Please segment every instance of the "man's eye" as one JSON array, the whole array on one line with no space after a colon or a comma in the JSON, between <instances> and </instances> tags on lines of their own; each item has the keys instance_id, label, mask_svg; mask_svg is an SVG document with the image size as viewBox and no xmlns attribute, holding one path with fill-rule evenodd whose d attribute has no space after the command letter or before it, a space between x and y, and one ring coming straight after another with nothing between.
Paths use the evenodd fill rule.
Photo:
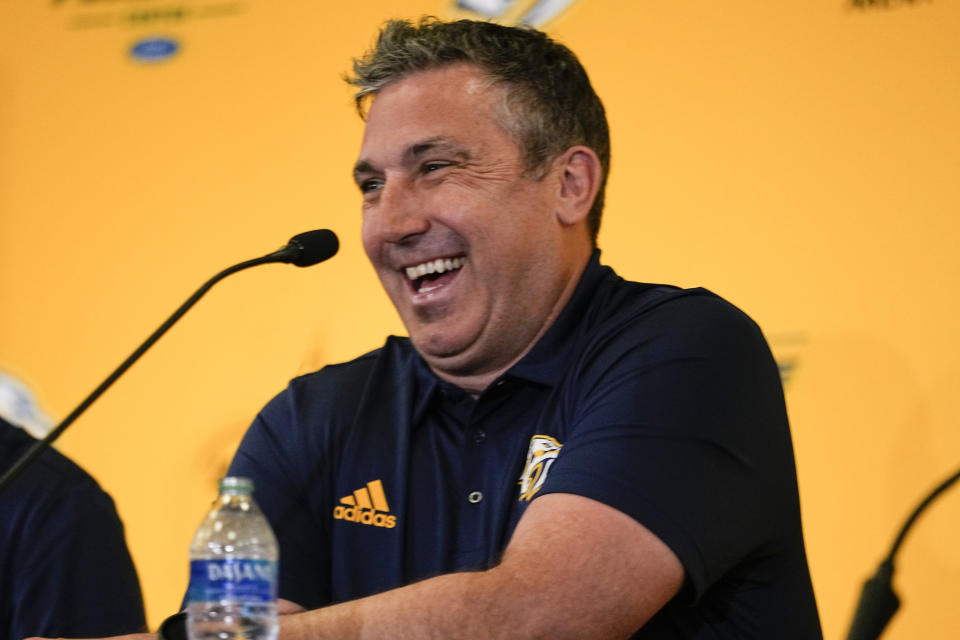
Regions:
<instances>
[{"instance_id":1,"label":"man's eye","mask_svg":"<svg viewBox=\"0 0 960 640\"><path fill-rule=\"evenodd\" d=\"M431 173L450 166L450 163L444 162L431 162L425 163L422 167L422 171L425 173Z\"/></svg>"},{"instance_id":2,"label":"man's eye","mask_svg":"<svg viewBox=\"0 0 960 640\"><path fill-rule=\"evenodd\" d=\"M362 193L368 193L380 189L383 185L383 181L379 179L368 179L361 182L359 186Z\"/></svg>"}]
</instances>

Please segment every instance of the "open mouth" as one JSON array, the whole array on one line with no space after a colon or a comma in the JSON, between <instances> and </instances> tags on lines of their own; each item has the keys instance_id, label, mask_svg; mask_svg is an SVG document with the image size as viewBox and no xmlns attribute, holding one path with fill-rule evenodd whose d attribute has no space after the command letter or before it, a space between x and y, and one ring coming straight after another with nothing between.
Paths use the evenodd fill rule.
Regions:
<instances>
[{"instance_id":1,"label":"open mouth","mask_svg":"<svg viewBox=\"0 0 960 640\"><path fill-rule=\"evenodd\" d=\"M465 255L452 258L440 258L405 268L405 272L414 291L418 293L429 292L442 286L455 277L455 272L462 268L466 261Z\"/></svg>"}]
</instances>

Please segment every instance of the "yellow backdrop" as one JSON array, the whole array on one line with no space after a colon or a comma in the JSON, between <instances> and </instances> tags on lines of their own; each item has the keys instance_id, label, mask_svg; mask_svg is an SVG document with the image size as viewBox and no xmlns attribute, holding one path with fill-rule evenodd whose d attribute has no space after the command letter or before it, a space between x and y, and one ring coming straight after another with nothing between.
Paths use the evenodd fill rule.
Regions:
<instances>
[{"instance_id":1,"label":"yellow backdrop","mask_svg":"<svg viewBox=\"0 0 960 640\"><path fill-rule=\"evenodd\" d=\"M358 245L359 198L348 176L362 132L341 75L387 17L475 15L446 0L340 2L185 0L5 0L0 15L0 367L27 381L52 416L63 417L204 279L229 264L272 251L298 231L329 226L342 237L341 256L309 271L271 264L222 283L64 436L58 446L85 466L116 499L143 584L152 626L178 606L186 581L188 544L242 431L260 406L297 374L358 355L402 329ZM957 337L960 134L960 5L944 0L874 3L834 0L625 1L577 0L544 25L581 55L607 105L613 131L614 163L601 242L605 261L632 279L709 287L746 309L764 328L785 371L811 567L827 638L844 635L862 579L873 570L916 500L960 463L960 341ZM960 630L953 608L960 579L960 494L947 494L919 524L901 552L896 583L905 601L888 634L891 639L956 637ZM533 7L563 9L564 2L463 2L513 21ZM148 36L177 45L173 56L149 62L128 53Z\"/></svg>"}]
</instances>

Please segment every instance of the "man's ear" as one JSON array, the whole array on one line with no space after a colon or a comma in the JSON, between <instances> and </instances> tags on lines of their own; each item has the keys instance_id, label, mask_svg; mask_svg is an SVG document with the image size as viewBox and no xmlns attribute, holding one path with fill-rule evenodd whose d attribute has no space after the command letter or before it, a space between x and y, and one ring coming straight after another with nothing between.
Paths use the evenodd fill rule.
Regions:
<instances>
[{"instance_id":1,"label":"man's ear","mask_svg":"<svg viewBox=\"0 0 960 640\"><path fill-rule=\"evenodd\" d=\"M587 146L575 146L568 149L556 159L555 166L559 171L560 190L557 211L558 218L563 224L573 225L585 220L599 191L601 180L601 163L595 152Z\"/></svg>"}]
</instances>

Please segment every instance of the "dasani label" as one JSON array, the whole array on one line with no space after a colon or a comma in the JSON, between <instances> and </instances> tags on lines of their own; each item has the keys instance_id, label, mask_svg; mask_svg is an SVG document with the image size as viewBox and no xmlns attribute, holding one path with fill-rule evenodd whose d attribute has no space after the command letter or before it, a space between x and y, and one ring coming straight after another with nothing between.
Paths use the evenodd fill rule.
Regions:
<instances>
[{"instance_id":1,"label":"dasani label","mask_svg":"<svg viewBox=\"0 0 960 640\"><path fill-rule=\"evenodd\" d=\"M232 600L244 600L248 602L266 603L274 600L276 596L277 563L269 560L257 559L217 558L191 561L191 574L188 598L189 602Z\"/></svg>"}]
</instances>

